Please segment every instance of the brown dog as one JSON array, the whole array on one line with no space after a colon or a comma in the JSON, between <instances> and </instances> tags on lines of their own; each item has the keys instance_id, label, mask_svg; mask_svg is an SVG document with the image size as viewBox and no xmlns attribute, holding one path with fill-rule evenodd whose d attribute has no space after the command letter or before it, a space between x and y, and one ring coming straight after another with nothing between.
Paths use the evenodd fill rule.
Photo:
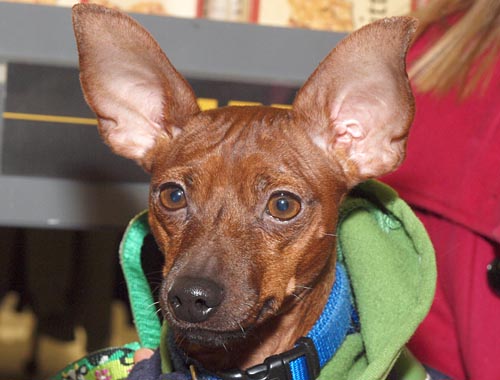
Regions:
<instances>
[{"instance_id":1,"label":"brown dog","mask_svg":"<svg viewBox=\"0 0 500 380\"><path fill-rule=\"evenodd\" d=\"M159 246L165 253L164 279L160 301L163 313L183 349L210 370L238 367L245 368L260 363L270 355L290 349L296 340L309 331L321 313L335 278L335 232L339 205L348 191L359 182L393 171L404 157L407 134L414 112L413 99L405 70L405 56L416 22L409 18L395 18L376 22L354 33L338 45L322 62L297 94L292 110L263 107L227 107L201 112L192 89L171 64L152 37L132 19L118 12L91 5L77 5L74 9L74 23L80 59L81 81L87 102L98 116L100 134L116 153L135 161L151 174L149 223Z\"/></svg>"}]
</instances>

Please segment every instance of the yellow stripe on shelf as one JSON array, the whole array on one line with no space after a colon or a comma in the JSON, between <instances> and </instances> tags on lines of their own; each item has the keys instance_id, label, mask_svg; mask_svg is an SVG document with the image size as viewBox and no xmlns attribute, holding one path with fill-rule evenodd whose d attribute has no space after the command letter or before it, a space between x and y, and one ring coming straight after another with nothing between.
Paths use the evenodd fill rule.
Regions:
<instances>
[{"instance_id":1,"label":"yellow stripe on shelf","mask_svg":"<svg viewBox=\"0 0 500 380\"><path fill-rule=\"evenodd\" d=\"M5 112L3 114L3 118L13 120L33 121L55 123L89 125L97 125L97 120L94 118L87 118L55 115L35 114L27 113ZM198 103L202 111L216 108L218 107L218 103L217 99L207 98L199 98ZM228 102L228 105L235 106L254 106L261 105L261 103L255 102L233 100ZM272 104L273 107L282 108L291 108L291 105L279 104Z\"/></svg>"},{"instance_id":2,"label":"yellow stripe on shelf","mask_svg":"<svg viewBox=\"0 0 500 380\"><path fill-rule=\"evenodd\" d=\"M68 116L46 115L38 114L18 113L12 112L3 112L3 118L6 119L15 120L34 121L56 123L74 124L93 125L97 125L97 120L93 118L70 117Z\"/></svg>"},{"instance_id":3,"label":"yellow stripe on shelf","mask_svg":"<svg viewBox=\"0 0 500 380\"><path fill-rule=\"evenodd\" d=\"M245 101L231 100L228 102L228 106L259 106L263 104L258 102Z\"/></svg>"},{"instance_id":4,"label":"yellow stripe on shelf","mask_svg":"<svg viewBox=\"0 0 500 380\"><path fill-rule=\"evenodd\" d=\"M217 99L209 98L199 98L198 97L197 102L201 110L203 111L217 108L218 106L218 101Z\"/></svg>"}]
</instances>

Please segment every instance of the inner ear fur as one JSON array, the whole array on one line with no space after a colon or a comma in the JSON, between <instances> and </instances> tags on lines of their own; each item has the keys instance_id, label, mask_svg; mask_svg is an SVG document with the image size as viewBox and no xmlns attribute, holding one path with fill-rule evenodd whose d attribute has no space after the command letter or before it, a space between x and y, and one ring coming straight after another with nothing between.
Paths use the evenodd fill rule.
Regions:
<instances>
[{"instance_id":1,"label":"inner ear fur","mask_svg":"<svg viewBox=\"0 0 500 380\"><path fill-rule=\"evenodd\" d=\"M404 157L408 131L414 116L414 101L406 71L406 54L417 25L416 19L409 17L394 17L377 21L362 28L347 37L324 59L299 91L293 104L295 115L303 120L314 142L327 153L329 158L337 160L343 168L350 186L369 178L377 177L393 170L401 163Z\"/></svg>"}]
</instances>

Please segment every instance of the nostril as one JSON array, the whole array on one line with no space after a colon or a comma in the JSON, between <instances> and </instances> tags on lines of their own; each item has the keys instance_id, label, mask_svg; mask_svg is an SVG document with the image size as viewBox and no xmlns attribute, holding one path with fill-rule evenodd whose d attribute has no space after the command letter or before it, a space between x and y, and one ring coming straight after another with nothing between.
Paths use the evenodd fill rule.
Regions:
<instances>
[{"instance_id":1,"label":"nostril","mask_svg":"<svg viewBox=\"0 0 500 380\"><path fill-rule=\"evenodd\" d=\"M201 299L197 299L194 304L195 304L196 307L201 310L202 309L207 309L208 307L205 300Z\"/></svg>"}]
</instances>

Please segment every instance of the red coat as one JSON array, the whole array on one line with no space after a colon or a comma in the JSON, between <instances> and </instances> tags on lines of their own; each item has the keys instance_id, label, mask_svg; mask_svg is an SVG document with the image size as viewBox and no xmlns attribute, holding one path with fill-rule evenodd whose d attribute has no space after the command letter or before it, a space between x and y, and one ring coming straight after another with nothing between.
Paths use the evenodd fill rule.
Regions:
<instances>
[{"instance_id":1,"label":"red coat","mask_svg":"<svg viewBox=\"0 0 500 380\"><path fill-rule=\"evenodd\" d=\"M416 116L410 135L406 160L399 170L383 179L398 191L402 198L414 206L429 232L436 249L438 268L438 285L434 304L428 317L418 330L410 345L412 349L423 362L458 379L485 380L500 379L500 300L488 287L486 277L486 265L499 253L500 233L500 59L497 59L492 78L484 95L477 93L461 103L453 93L440 97L416 92ZM413 47L408 58L410 62L421 54L426 48L441 33L436 27L422 36Z\"/></svg>"}]
</instances>

